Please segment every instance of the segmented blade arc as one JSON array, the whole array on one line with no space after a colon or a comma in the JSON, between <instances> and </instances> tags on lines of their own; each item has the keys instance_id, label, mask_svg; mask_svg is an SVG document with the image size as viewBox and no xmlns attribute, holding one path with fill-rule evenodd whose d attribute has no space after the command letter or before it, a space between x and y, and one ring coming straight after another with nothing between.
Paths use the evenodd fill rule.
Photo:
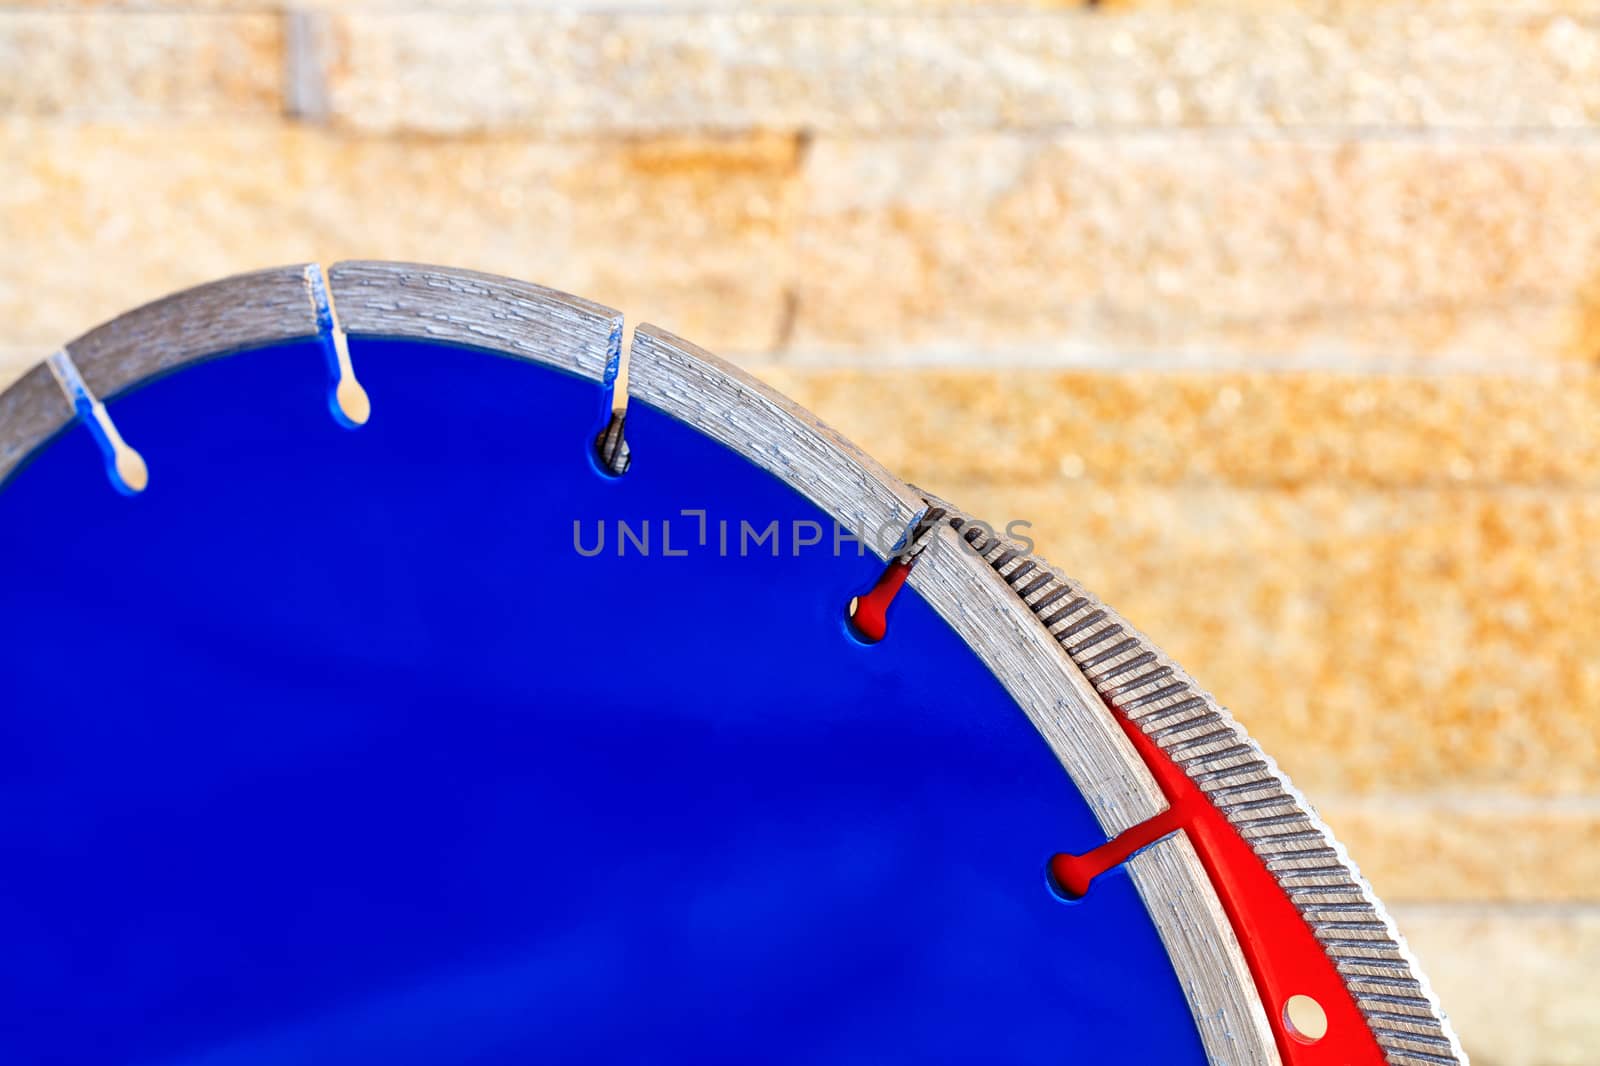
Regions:
<instances>
[{"instance_id":1,"label":"segmented blade arc","mask_svg":"<svg viewBox=\"0 0 1600 1066\"><path fill-rule=\"evenodd\" d=\"M1128 716L1197 783L1267 866L1334 963L1389 1061L1404 1066L1434 1066L1441 1061L1466 1063L1467 1056L1438 999L1387 910L1312 805L1229 712L1149 639L1077 582L1018 543L979 523L981 557L1004 579L1018 601L1044 624L1113 712ZM954 530L971 529L975 519L941 500Z\"/></svg>"},{"instance_id":2,"label":"segmented blade arc","mask_svg":"<svg viewBox=\"0 0 1600 1066\"><path fill-rule=\"evenodd\" d=\"M1164 803L1150 775L1106 711L1104 671L1045 626L1006 578L1019 565L1014 554L1002 567L966 549L949 528L919 560L911 583L981 657L1031 719L1090 803L1108 836L1154 815ZM788 483L849 529L868 531L906 525L926 504L926 496L899 481L795 405L730 366L664 331L642 326L630 352L629 395L699 429ZM604 385L616 376L622 316L582 300L507 279L410 264L354 263L333 266L330 287L345 330L355 336L397 336L468 345L549 365ZM140 308L70 344L110 393L122 392L153 376L215 354L317 332L314 308L306 299L304 266L216 283ZM1262 1005L1250 987L1235 938L1192 851L1169 840L1141 855L1132 870L1186 988L1209 1055L1216 1062L1275 1062L1278 1057ZM1398 952L1417 995L1406 992L1402 1024L1373 1007L1374 1032L1394 1062L1465 1061L1458 1044L1392 926L1340 851L1339 860L1377 929ZM71 421L71 413L33 371L0 399L0 455L22 456ZM1327 833L1281 775L1270 773L1234 785L1278 783L1286 810L1305 816L1311 831ZM1360 1003L1387 1005L1354 957L1345 981ZM1207 703L1206 720L1237 731L1227 714ZM1317 907L1307 906L1307 920L1318 930ZM1336 941L1329 955L1340 963Z\"/></svg>"}]
</instances>

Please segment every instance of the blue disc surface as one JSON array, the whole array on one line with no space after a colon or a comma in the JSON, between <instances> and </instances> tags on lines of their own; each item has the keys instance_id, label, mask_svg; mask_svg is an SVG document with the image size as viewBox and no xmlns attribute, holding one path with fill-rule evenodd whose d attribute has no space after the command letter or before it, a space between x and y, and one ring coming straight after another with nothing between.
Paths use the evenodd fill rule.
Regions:
<instances>
[{"instance_id":1,"label":"blue disc surface","mask_svg":"<svg viewBox=\"0 0 1600 1066\"><path fill-rule=\"evenodd\" d=\"M111 490L87 427L75 424L0 490L0 1064L87 1066L493 1066L539 1063L1204 1063L1191 1015L1157 933L1125 872L1107 874L1081 902L1059 900L1046 883L1047 857L1103 840L1085 802L1021 710L963 641L909 588L894 602L886 640L863 646L843 626L844 606L882 571L801 495L730 450L642 403L630 409L631 473L606 478L588 457L603 405L599 386L534 364L447 345L353 337L351 355L374 406L370 424L350 431L329 416L327 366L314 340L257 349L192 366L112 400L112 417L150 465L150 488L131 499Z\"/></svg>"}]
</instances>

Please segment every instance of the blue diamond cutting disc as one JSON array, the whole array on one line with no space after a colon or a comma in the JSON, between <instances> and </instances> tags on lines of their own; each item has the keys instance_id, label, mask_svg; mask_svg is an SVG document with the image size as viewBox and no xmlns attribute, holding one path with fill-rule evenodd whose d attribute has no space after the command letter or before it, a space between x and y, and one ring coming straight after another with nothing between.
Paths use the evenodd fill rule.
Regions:
<instances>
[{"instance_id":1,"label":"blue diamond cutting disc","mask_svg":"<svg viewBox=\"0 0 1600 1066\"><path fill-rule=\"evenodd\" d=\"M1003 667L1055 647L1046 637L947 604L973 572L1010 594L978 557L935 542L890 606L883 639L865 641L846 616L917 532L919 512L810 444L815 427L737 382L705 387L666 354L630 365L625 474L594 443L609 422L619 343L615 324L573 300L539 321L541 297L449 273L333 286L345 332L335 332L315 274L298 305L260 279L91 335L52 362L63 413L41 431L12 411L12 470L0 493L0 805L0 1062L81 1066L495 1066L534 1063L1183 1063L1279 1061L1264 1012L1192 851L1103 871L1083 897L1069 900L1047 875L1052 854L1085 854L1161 808L1160 796L1111 720L1088 727L1072 717L1086 682L1020 682ZM1249 1016L1209 1010L1170 919L1191 873L1215 922L1217 980L1240 983ZM222 297L257 317L235 331L200 312Z\"/></svg>"}]
</instances>

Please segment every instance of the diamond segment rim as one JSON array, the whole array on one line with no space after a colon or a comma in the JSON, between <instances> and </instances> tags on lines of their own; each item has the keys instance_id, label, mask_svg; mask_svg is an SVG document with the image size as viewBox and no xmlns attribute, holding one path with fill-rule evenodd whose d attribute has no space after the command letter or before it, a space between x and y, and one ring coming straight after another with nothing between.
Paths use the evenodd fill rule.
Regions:
<instances>
[{"instance_id":1,"label":"diamond segment rim","mask_svg":"<svg viewBox=\"0 0 1600 1066\"><path fill-rule=\"evenodd\" d=\"M1387 1059L1396 1066L1438 1066L1469 1061L1455 1032L1402 934L1349 855L1304 796L1231 714L1148 638L1065 573L951 505L928 495L948 512L947 520L971 545L982 536L981 556L1067 653L1111 711L1129 719L1185 772L1251 847L1292 902L1337 969Z\"/></svg>"}]
</instances>

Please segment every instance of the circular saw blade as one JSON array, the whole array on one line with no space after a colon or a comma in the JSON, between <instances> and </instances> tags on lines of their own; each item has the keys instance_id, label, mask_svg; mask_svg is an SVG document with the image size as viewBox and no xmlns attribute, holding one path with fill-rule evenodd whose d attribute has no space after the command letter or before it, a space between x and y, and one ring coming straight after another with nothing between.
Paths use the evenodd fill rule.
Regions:
<instances>
[{"instance_id":1,"label":"circular saw blade","mask_svg":"<svg viewBox=\"0 0 1600 1066\"><path fill-rule=\"evenodd\" d=\"M261 271L173 295L88 332L0 396L0 523L9 557L40 564L0 588L12 749L26 755L6 790L32 817L1 840L18 872L0 913L22 950L1 973L32 1022L7 1029L17 1061L47 1061L79 1033L79 1062L526 1061L526 1054L785 1061L1044 1061L1065 1040L1101 1061L1464 1063L1466 1057L1392 922L1317 815L1234 720L1154 646L1062 573L953 507L905 485L786 399L671 333L641 325L624 354L621 315L587 301L506 279L435 267L361 262ZM892 567L904 567L877 644L852 637L846 608ZM1050 856L1082 857L1093 876L1080 900L1063 900ZM713 1024L696 1006L711 1000L743 1004ZM611 413L625 356L628 410ZM297 951L329 980L289 966Z\"/></svg>"}]
</instances>

